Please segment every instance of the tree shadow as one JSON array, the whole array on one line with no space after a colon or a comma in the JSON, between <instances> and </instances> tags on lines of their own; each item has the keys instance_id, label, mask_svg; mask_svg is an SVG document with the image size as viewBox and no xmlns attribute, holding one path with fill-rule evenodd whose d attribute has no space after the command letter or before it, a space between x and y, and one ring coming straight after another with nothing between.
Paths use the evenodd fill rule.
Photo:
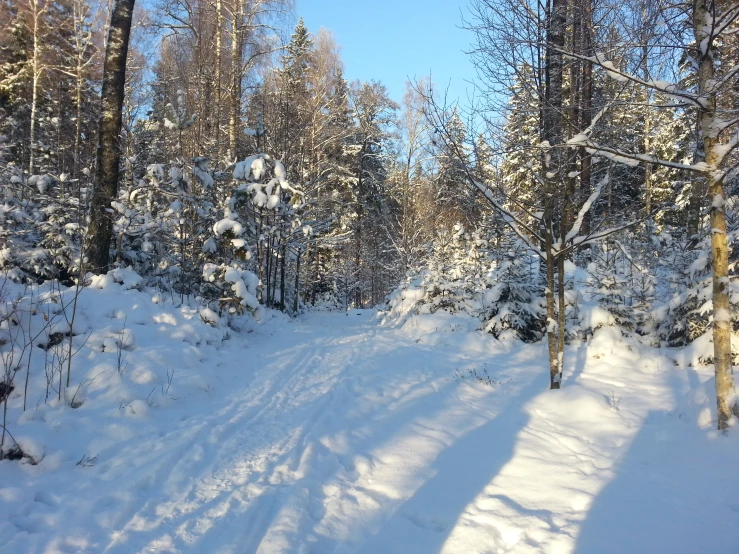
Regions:
<instances>
[{"instance_id":1,"label":"tree shadow","mask_svg":"<svg viewBox=\"0 0 739 554\"><path fill-rule=\"evenodd\" d=\"M588 347L587 342L578 343L577 345L573 345L574 355L573 371L569 376L565 373L563 376L565 382L562 386L567 386L568 383L576 383L579 377L584 373L587 360L587 355ZM567 362L567 357L565 357L565 362Z\"/></svg>"},{"instance_id":2,"label":"tree shadow","mask_svg":"<svg viewBox=\"0 0 739 554\"><path fill-rule=\"evenodd\" d=\"M530 417L521 409L531 398L543 392L543 381L547 375L542 374L542 379L535 378L524 388L517 393L518 410L513 406L506 408L495 418L470 431L442 452L431 465L435 475L429 479L383 523L377 533L368 539L357 551L364 554L391 553L429 553L441 551L456 524L467 508L512 458L520 432L528 425ZM402 543L397 542L399 537L403 538Z\"/></svg>"},{"instance_id":3,"label":"tree shadow","mask_svg":"<svg viewBox=\"0 0 739 554\"><path fill-rule=\"evenodd\" d=\"M736 451L728 441L697 429L694 422L677 419L674 413L650 411L624 458L614 469L615 475L596 497L580 530L574 554L621 554L625 552L684 554L736 554L739 549L739 481L736 477Z\"/></svg>"}]
</instances>

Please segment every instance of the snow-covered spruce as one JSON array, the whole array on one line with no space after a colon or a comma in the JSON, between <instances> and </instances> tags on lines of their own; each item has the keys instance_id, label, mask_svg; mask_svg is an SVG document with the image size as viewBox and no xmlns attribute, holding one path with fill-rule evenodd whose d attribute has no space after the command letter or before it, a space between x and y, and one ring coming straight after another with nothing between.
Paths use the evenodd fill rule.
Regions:
<instances>
[{"instance_id":1,"label":"snow-covered spruce","mask_svg":"<svg viewBox=\"0 0 739 554\"><path fill-rule=\"evenodd\" d=\"M0 163L0 183L4 196L3 203L0 207L0 269L4 270L17 280L30 280L56 278L67 280L78 270L79 252L83 234L86 196L86 186L79 182L71 183L67 174L54 176L50 174L32 175L25 179L14 166L5 167Z\"/></svg>"},{"instance_id":2,"label":"snow-covered spruce","mask_svg":"<svg viewBox=\"0 0 739 554\"><path fill-rule=\"evenodd\" d=\"M479 320L479 327L497 338L517 338L526 342L541 340L544 330L542 289L539 279L538 261L520 240L512 240L505 245L500 244L493 250L482 228L471 234L466 233L462 225L458 224L450 231L440 230L433 244L428 270L410 279L391 295L388 301L385 320L389 323L403 323L410 315L431 314L442 311L452 314L463 313Z\"/></svg>"},{"instance_id":3,"label":"snow-covered spruce","mask_svg":"<svg viewBox=\"0 0 739 554\"><path fill-rule=\"evenodd\" d=\"M282 163L266 154L259 154L235 163L232 174L234 185L233 192L223 203L221 209L216 212L220 217L212 227L213 236L204 241L202 249L205 256L214 261L203 265L203 278L207 284L221 291L219 299L221 309L227 305L230 311L237 312L247 309L259 317L258 287L260 278L250 269L256 261L247 240L264 241L265 235L274 234L279 238L284 230L278 225L266 228L264 210L278 214L292 226L300 225L300 220L289 221L293 206L300 201L301 193L287 181L287 173Z\"/></svg>"}]
</instances>

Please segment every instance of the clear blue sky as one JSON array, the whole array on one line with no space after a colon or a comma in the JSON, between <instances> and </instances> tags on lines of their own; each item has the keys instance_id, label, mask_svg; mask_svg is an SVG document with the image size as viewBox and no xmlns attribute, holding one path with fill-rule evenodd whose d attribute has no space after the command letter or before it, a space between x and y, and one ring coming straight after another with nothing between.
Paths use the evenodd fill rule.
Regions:
<instances>
[{"instance_id":1,"label":"clear blue sky","mask_svg":"<svg viewBox=\"0 0 739 554\"><path fill-rule=\"evenodd\" d=\"M345 77L350 80L378 80L386 86L392 98L400 103L404 93L406 80L431 75L438 91L442 91L449 86L449 97L465 102L467 89L472 89L466 81L474 78L474 70L463 50L468 50L472 39L471 32L458 28L461 24L460 10L466 10L467 0L296 0L296 15L303 18L308 29L314 33L322 27L331 29L341 49L341 55L345 68Z\"/></svg>"}]
</instances>

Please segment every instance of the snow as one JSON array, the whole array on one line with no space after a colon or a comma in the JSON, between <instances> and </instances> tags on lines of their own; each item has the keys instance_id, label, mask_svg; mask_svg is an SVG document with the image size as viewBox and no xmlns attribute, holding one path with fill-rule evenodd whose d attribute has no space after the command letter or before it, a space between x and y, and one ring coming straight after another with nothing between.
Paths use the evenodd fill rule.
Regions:
<instances>
[{"instance_id":1,"label":"snow","mask_svg":"<svg viewBox=\"0 0 739 554\"><path fill-rule=\"evenodd\" d=\"M274 166L274 174L277 179L282 180L287 179L287 173L285 168L283 164L279 161L275 159Z\"/></svg>"},{"instance_id":2,"label":"snow","mask_svg":"<svg viewBox=\"0 0 739 554\"><path fill-rule=\"evenodd\" d=\"M228 322L211 307L178 304L130 286L136 279L125 269L80 294L83 333L73 340L80 349L72 364L73 387L82 403L74 410L66 400L35 401L24 413L18 408L20 389L11 395L9 429L37 463L0 461L0 550L11 552L102 552L411 553L558 553L687 552L736 553L739 549L739 480L735 479L739 442L735 428L726 437L716 434L712 368L687 364L685 350L651 348L607 325L595 331L591 341L568 346L561 391L549 391L545 342L527 345L477 332L473 318L444 313L413 315L404 311L418 293L411 290L397 306L395 324L382 325L374 311L308 313L294 320L270 311L259 326L248 316ZM251 288L259 282L252 273L232 271L225 280ZM117 351L102 346L128 336L122 370L117 367ZM43 380L43 355L37 355L32 380ZM586 317L594 330L606 316L599 312Z\"/></svg>"},{"instance_id":3,"label":"snow","mask_svg":"<svg viewBox=\"0 0 739 554\"><path fill-rule=\"evenodd\" d=\"M675 88L673 84L667 81L661 80L655 80L647 82L647 84L652 87L656 88L663 91L667 91L667 92L671 91Z\"/></svg>"},{"instance_id":4,"label":"snow","mask_svg":"<svg viewBox=\"0 0 739 554\"><path fill-rule=\"evenodd\" d=\"M715 322L731 322L732 320L731 314L728 310L721 308L717 308L713 317Z\"/></svg>"},{"instance_id":5,"label":"snow","mask_svg":"<svg viewBox=\"0 0 739 554\"><path fill-rule=\"evenodd\" d=\"M278 205L280 201L280 200L279 196L275 195L270 195L267 200L266 205L267 209L275 209Z\"/></svg>"},{"instance_id":6,"label":"snow","mask_svg":"<svg viewBox=\"0 0 739 554\"><path fill-rule=\"evenodd\" d=\"M226 232L230 231L237 236L243 234L243 226L238 222L231 219L225 218L215 223L213 229L215 234L219 237L226 233Z\"/></svg>"},{"instance_id":7,"label":"snow","mask_svg":"<svg viewBox=\"0 0 739 554\"><path fill-rule=\"evenodd\" d=\"M713 149L715 154L717 158L717 164L720 164L729 152L736 148L739 143L739 134L735 134L728 142L724 144L718 143L719 144L714 144Z\"/></svg>"},{"instance_id":8,"label":"snow","mask_svg":"<svg viewBox=\"0 0 739 554\"><path fill-rule=\"evenodd\" d=\"M194 172L195 176L199 179L204 189L210 189L214 186L214 181L213 177L207 170L202 168L198 166L194 166Z\"/></svg>"},{"instance_id":9,"label":"snow","mask_svg":"<svg viewBox=\"0 0 739 554\"><path fill-rule=\"evenodd\" d=\"M625 82L629 80L618 68L616 68L612 61L609 61L604 53L596 53L592 59L602 67L605 69L608 76L613 79L620 82Z\"/></svg>"},{"instance_id":10,"label":"snow","mask_svg":"<svg viewBox=\"0 0 739 554\"><path fill-rule=\"evenodd\" d=\"M586 151L591 154L596 154L609 159L617 163L625 165L629 167L635 167L639 166L641 158L637 159L636 157L633 158L620 155L595 148L586 148Z\"/></svg>"},{"instance_id":11,"label":"snow","mask_svg":"<svg viewBox=\"0 0 739 554\"><path fill-rule=\"evenodd\" d=\"M217 245L213 238L211 237L206 240L203 244L202 249L203 252L216 252L217 250Z\"/></svg>"},{"instance_id":12,"label":"snow","mask_svg":"<svg viewBox=\"0 0 739 554\"><path fill-rule=\"evenodd\" d=\"M610 176L607 172L602 180L597 184L593 192L583 204L578 213L576 220L567 234L565 238L565 243L571 242L578 245L584 238L581 240L577 240L581 229L584 217L589 211L593 204L599 197L604 187L607 186L610 180Z\"/></svg>"},{"instance_id":13,"label":"snow","mask_svg":"<svg viewBox=\"0 0 739 554\"><path fill-rule=\"evenodd\" d=\"M126 290L138 287L142 283L142 278L132 269L129 267L115 269L104 275L88 275L89 287L95 289L103 289L111 287L114 284L119 284L123 290Z\"/></svg>"},{"instance_id":14,"label":"snow","mask_svg":"<svg viewBox=\"0 0 739 554\"><path fill-rule=\"evenodd\" d=\"M721 194L717 194L713 196L711 204L711 208L715 208L722 209L725 207L726 203L724 196Z\"/></svg>"},{"instance_id":15,"label":"snow","mask_svg":"<svg viewBox=\"0 0 739 554\"><path fill-rule=\"evenodd\" d=\"M44 194L47 192L53 181L50 175L31 175L28 179L28 185L37 187L40 194Z\"/></svg>"},{"instance_id":16,"label":"snow","mask_svg":"<svg viewBox=\"0 0 739 554\"><path fill-rule=\"evenodd\" d=\"M627 82L628 78L622 74L620 72L614 65L612 61L604 61L601 65L605 68L608 76L613 79L620 82Z\"/></svg>"},{"instance_id":17,"label":"snow","mask_svg":"<svg viewBox=\"0 0 739 554\"><path fill-rule=\"evenodd\" d=\"M566 144L575 146L580 145L584 145L588 144L589 138L586 133L581 133L573 136L572 138L568 140Z\"/></svg>"},{"instance_id":18,"label":"snow","mask_svg":"<svg viewBox=\"0 0 739 554\"><path fill-rule=\"evenodd\" d=\"M251 164L251 173L255 180L259 181L264 173L266 168L265 160L261 157L256 157Z\"/></svg>"},{"instance_id":19,"label":"snow","mask_svg":"<svg viewBox=\"0 0 739 554\"><path fill-rule=\"evenodd\" d=\"M239 180L243 180L248 179L251 174L253 165L256 160L260 159L259 155L256 155L248 157L243 161L235 163L234 169L232 173L234 179Z\"/></svg>"}]
</instances>

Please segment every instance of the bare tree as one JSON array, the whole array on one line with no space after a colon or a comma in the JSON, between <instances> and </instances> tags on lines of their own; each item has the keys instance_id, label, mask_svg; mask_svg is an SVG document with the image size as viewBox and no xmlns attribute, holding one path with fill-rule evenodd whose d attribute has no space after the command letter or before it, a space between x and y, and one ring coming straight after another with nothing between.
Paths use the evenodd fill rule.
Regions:
<instances>
[{"instance_id":1,"label":"bare tree","mask_svg":"<svg viewBox=\"0 0 739 554\"><path fill-rule=\"evenodd\" d=\"M616 160L672 167L695 173L703 179L708 196L710 221L713 318L714 365L715 371L719 430L727 430L732 413L739 418L739 409L733 397L734 387L731 351L731 319L730 314L728 249L726 215L726 193L724 185L728 170L729 155L739 144L739 117L734 108L733 96L735 83L739 75L739 63L719 65L723 45L739 30L739 2L695 0L686 14L692 27L694 42L686 47L695 75L694 90L681 89L676 83L643 79L634 74L619 70L603 56L595 56L594 62L616 80L627 80L648 89L670 96L695 115L702 151L694 164L683 164L661 159L649 154L637 154L616 147L596 144L586 132L575 141L592 153L611 157Z\"/></svg>"},{"instance_id":2,"label":"bare tree","mask_svg":"<svg viewBox=\"0 0 739 554\"><path fill-rule=\"evenodd\" d=\"M595 127L604 113L592 117L592 56L587 55L593 48L594 7L592 1L554 0L546 4L537 2L474 0L465 26L474 33L475 39L471 54L481 81L479 100L474 116L485 123L489 142L497 147L497 156L506 157L518 149L526 148L516 172L526 174L532 194L531 201L524 201L500 182L486 182L466 163L467 182L482 194L489 205L540 258L545 269L546 326L550 369L550 389L561 387L565 340L565 261L585 246L604 239L642 221L643 217L630 218L622 214L608 214L591 226L591 215L602 193L609 188L609 175L607 169L593 187L589 151L578 138ZM506 119L512 112L507 100L515 86L522 88L524 96L531 99L532 119L537 119L538 131L527 145L515 144L508 147ZM447 119L450 110L429 96L428 114L440 139L457 152L460 161L466 158L448 128Z\"/></svg>"},{"instance_id":3,"label":"bare tree","mask_svg":"<svg viewBox=\"0 0 739 554\"><path fill-rule=\"evenodd\" d=\"M551 164L568 150L584 151L619 164L661 166L696 174L698 188L707 191L709 208L713 286L713 334L719 430L726 430L733 413L739 414L732 398L734 387L731 363L728 252L725 209L726 195L724 184L731 164L731 153L739 144L739 122L734 95L739 72L739 64L723 51L738 31L739 2L700 0L678 5L655 3L649 6L660 20L674 22L670 47L683 55L672 54L666 58L685 65L692 73L688 79L670 81L651 74L657 64L643 59L665 42L663 36L642 32L631 42L622 41L608 54L577 47L577 43L567 44L560 36L562 1L552 0L546 36L542 35L537 12L528 4L517 12L529 25L518 34L500 24L513 16L485 0L479 0L473 4L477 9L477 26L473 28L484 41L475 53L484 63L490 54L490 34L513 45L513 53L546 48L544 100L542 107L542 130L546 172L541 179L545 196L543 228L548 288L553 284L551 257L562 259L563 252L606 235L609 231L584 230L583 217L602 187L597 186L573 223L568 222L568 211L555 201L554 179L567 163ZM655 104L648 102L646 108L654 110L680 108L698 131L697 149L693 164L662 158L644 148L641 153L617 144L602 144L596 138L599 119L620 102L618 96L627 85L670 99L669 103ZM559 62L562 58L579 61L597 68L603 77L622 85L615 88L615 97L608 99L587 127L582 127L564 141L559 141L562 128L561 114L567 110L558 98L560 73ZM514 213L498 207L522 235L537 238L537 231ZM623 68L614 56L617 49L621 58L636 60L632 70ZM502 75L500 68L488 63L484 67L494 78ZM550 213L559 213L560 234L550 229L559 222ZM497 203L496 196L489 194L491 203ZM630 222L624 222L613 229L622 228ZM548 317L552 319L548 295ZM553 348L550 334L550 362ZM549 238L559 235L559 243ZM561 353L561 334L557 346ZM695 204L695 191L690 204Z\"/></svg>"},{"instance_id":4,"label":"bare tree","mask_svg":"<svg viewBox=\"0 0 739 554\"><path fill-rule=\"evenodd\" d=\"M424 173L429 154L430 131L428 121L423 112L423 95L414 89L408 82L403 100L403 111L398 121L401 143L398 163L390 175L391 191L399 207L392 215L391 225L386 228L398 254L403 274L416 266L425 251L424 246L433 236L432 210L430 205L432 199ZM429 90L428 83L422 82L417 85L423 90Z\"/></svg>"}]
</instances>

